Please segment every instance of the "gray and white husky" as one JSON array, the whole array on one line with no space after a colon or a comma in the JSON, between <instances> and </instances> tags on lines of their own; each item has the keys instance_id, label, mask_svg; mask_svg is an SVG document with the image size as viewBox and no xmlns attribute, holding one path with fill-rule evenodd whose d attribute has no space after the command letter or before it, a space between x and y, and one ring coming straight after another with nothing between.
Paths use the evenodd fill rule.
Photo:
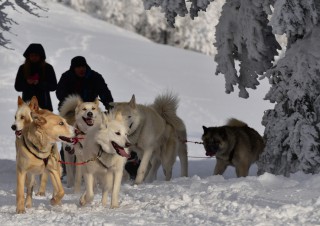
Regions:
<instances>
[{"instance_id":1,"label":"gray and white husky","mask_svg":"<svg viewBox=\"0 0 320 226\"><path fill-rule=\"evenodd\" d=\"M178 100L176 96L168 93L157 97L152 105L144 105L138 104L137 105L134 94L129 102L121 102L111 103L114 107L114 112L119 112L127 119L129 127L128 138L131 144L130 150L137 152L138 155L141 161L134 184L139 184L144 181L152 181L156 176L157 171L161 163L167 180L170 180L172 176L172 168L176 160L177 155L179 156L181 165L181 176L188 176L187 145L182 141L186 139L186 128L182 120L177 116L176 112L178 105Z\"/></svg>"},{"instance_id":2,"label":"gray and white husky","mask_svg":"<svg viewBox=\"0 0 320 226\"><path fill-rule=\"evenodd\" d=\"M94 185L96 180L102 189L102 205L106 207L108 194L111 190L111 208L115 208L119 207L119 194L125 163L130 156L128 148L130 144L127 138L128 126L120 113L115 113L111 111L106 115L102 112L103 118L101 125L95 125L87 134L84 143L84 149L87 151L83 153L83 158L89 162L83 168L86 189L80 199L80 205L84 205L91 202L94 197Z\"/></svg>"}]
</instances>

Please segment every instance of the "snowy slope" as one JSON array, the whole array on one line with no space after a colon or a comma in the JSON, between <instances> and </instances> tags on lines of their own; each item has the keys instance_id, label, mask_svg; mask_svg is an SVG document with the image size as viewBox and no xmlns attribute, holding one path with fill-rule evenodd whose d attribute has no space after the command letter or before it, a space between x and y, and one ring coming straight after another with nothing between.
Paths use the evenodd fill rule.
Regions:
<instances>
[{"instance_id":1,"label":"snowy slope","mask_svg":"<svg viewBox=\"0 0 320 226\"><path fill-rule=\"evenodd\" d=\"M31 42L41 42L45 48L48 62L54 66L58 78L70 65L70 59L77 55L85 56L90 66L103 75L116 101L127 101L134 93L138 103L151 103L158 94L167 91L171 91L179 95L181 101L178 113L185 122L187 126L189 140L199 141L202 133L202 125L221 125L230 117L237 117L263 133L261 122L263 111L273 106L262 100L269 87L265 80L258 90L250 93L251 97L246 100L238 98L236 92L230 95L224 93L224 77L214 75L216 65L211 57L192 52L152 43L144 38L72 10L56 3L42 0L41 4L50 9L49 13L43 13L44 19L10 11L10 15L20 23L12 29L13 34L6 35L12 40L11 46L14 50L0 48L0 102L2 106L0 110L1 123L0 132L0 225L184 225L320 225L319 203L320 187L320 177L300 174L293 175L291 179L267 174L256 177L256 166L251 167L249 178L235 178L234 169L230 166L224 176L212 176L215 159L195 158L205 156L202 145L189 144L189 178L179 178L179 163L175 165L173 182L165 182L160 171L157 182L135 186L123 184L120 196L120 208L113 210L101 207L100 202L101 194L97 194L92 205L82 207L78 206L79 194L72 194L72 189L66 188L66 193L61 206L53 207L48 204L52 189L50 185L46 197L35 197L34 206L24 215L15 215L15 158L14 135L10 129L16 107L17 93L13 87L16 72L18 67L23 61L22 53ZM57 106L56 96L52 92L53 105Z\"/></svg>"}]
</instances>

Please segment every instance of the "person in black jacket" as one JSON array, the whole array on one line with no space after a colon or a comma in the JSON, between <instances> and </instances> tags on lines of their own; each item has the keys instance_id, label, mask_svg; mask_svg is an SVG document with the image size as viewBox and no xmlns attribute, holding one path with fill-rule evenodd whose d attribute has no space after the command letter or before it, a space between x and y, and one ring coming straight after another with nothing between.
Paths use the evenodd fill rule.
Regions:
<instances>
[{"instance_id":1,"label":"person in black jacket","mask_svg":"<svg viewBox=\"0 0 320 226\"><path fill-rule=\"evenodd\" d=\"M63 73L59 81L57 86L56 95L59 101L59 110L65 98L72 94L77 94L81 97L84 102L92 102L98 97L108 111L111 107L108 103L113 102L113 98L111 93L101 74L98 73L90 68L83 56L75 56L71 61L71 65L69 70Z\"/></svg>"},{"instance_id":2,"label":"person in black jacket","mask_svg":"<svg viewBox=\"0 0 320 226\"><path fill-rule=\"evenodd\" d=\"M17 92L22 92L22 99L25 101L29 101L34 96L36 96L38 100L39 106L41 108L53 111L52 102L51 103L50 92L55 91L57 86L57 81L55 73L53 66L45 62L46 56L44 49L42 45L37 43L31 43L25 51L23 55L26 59L24 64L19 67L16 78L14 86Z\"/></svg>"},{"instance_id":3,"label":"person in black jacket","mask_svg":"<svg viewBox=\"0 0 320 226\"><path fill-rule=\"evenodd\" d=\"M59 101L58 110L60 108L64 101L69 95L76 94L80 96L84 102L93 102L98 96L107 111L112 107L108 103L113 102L113 98L111 93L101 74L98 73L90 68L83 56L75 56L71 61L71 65L69 70L63 73L59 81L57 86L56 95ZM61 148L60 153L62 160L64 160L64 152ZM62 177L66 175L66 169L64 164Z\"/></svg>"}]
</instances>

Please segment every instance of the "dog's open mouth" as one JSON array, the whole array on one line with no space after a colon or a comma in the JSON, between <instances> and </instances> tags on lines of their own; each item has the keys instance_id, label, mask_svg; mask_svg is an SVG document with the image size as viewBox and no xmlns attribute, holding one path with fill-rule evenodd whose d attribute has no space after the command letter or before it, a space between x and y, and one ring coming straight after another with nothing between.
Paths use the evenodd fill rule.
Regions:
<instances>
[{"instance_id":1,"label":"dog's open mouth","mask_svg":"<svg viewBox=\"0 0 320 226\"><path fill-rule=\"evenodd\" d=\"M216 152L214 151L206 151L206 156L212 157L216 155Z\"/></svg>"},{"instance_id":2,"label":"dog's open mouth","mask_svg":"<svg viewBox=\"0 0 320 226\"><path fill-rule=\"evenodd\" d=\"M16 132L15 130L15 134L18 138L19 137L22 135L22 130L17 130Z\"/></svg>"},{"instance_id":3,"label":"dog's open mouth","mask_svg":"<svg viewBox=\"0 0 320 226\"><path fill-rule=\"evenodd\" d=\"M113 146L117 153L118 154L123 157L130 158L130 155L125 151L123 147L120 146L116 143L112 141L113 142L111 142Z\"/></svg>"},{"instance_id":4,"label":"dog's open mouth","mask_svg":"<svg viewBox=\"0 0 320 226\"><path fill-rule=\"evenodd\" d=\"M220 148L219 149L219 145L213 144L204 144L204 147L206 151L206 156L212 157L216 155L217 151L218 152Z\"/></svg>"},{"instance_id":5,"label":"dog's open mouth","mask_svg":"<svg viewBox=\"0 0 320 226\"><path fill-rule=\"evenodd\" d=\"M93 118L89 117L88 118L82 117L82 118L88 126L93 126L94 125L94 121Z\"/></svg>"},{"instance_id":6,"label":"dog's open mouth","mask_svg":"<svg viewBox=\"0 0 320 226\"><path fill-rule=\"evenodd\" d=\"M73 143L74 141L74 139L72 138L67 137L63 136L59 136L59 139L65 142L69 143Z\"/></svg>"}]
</instances>

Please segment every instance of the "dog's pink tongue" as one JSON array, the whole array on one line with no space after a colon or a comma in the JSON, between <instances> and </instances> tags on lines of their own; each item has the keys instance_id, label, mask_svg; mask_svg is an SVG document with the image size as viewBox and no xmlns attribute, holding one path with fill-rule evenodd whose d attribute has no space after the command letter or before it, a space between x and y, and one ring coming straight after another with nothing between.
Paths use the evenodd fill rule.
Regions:
<instances>
[{"instance_id":1,"label":"dog's pink tongue","mask_svg":"<svg viewBox=\"0 0 320 226\"><path fill-rule=\"evenodd\" d=\"M130 156L124 149L120 148L118 150L120 155L127 158L130 158Z\"/></svg>"},{"instance_id":2,"label":"dog's pink tongue","mask_svg":"<svg viewBox=\"0 0 320 226\"><path fill-rule=\"evenodd\" d=\"M18 131L16 131L15 134L16 136L20 136L22 133L22 131L20 130Z\"/></svg>"},{"instance_id":3,"label":"dog's pink tongue","mask_svg":"<svg viewBox=\"0 0 320 226\"><path fill-rule=\"evenodd\" d=\"M206 156L212 157L215 156L215 153L211 152L206 152Z\"/></svg>"},{"instance_id":4,"label":"dog's pink tongue","mask_svg":"<svg viewBox=\"0 0 320 226\"><path fill-rule=\"evenodd\" d=\"M90 119L86 119L86 123L90 126L91 126L95 123L94 122L93 120L89 118Z\"/></svg>"}]
</instances>

